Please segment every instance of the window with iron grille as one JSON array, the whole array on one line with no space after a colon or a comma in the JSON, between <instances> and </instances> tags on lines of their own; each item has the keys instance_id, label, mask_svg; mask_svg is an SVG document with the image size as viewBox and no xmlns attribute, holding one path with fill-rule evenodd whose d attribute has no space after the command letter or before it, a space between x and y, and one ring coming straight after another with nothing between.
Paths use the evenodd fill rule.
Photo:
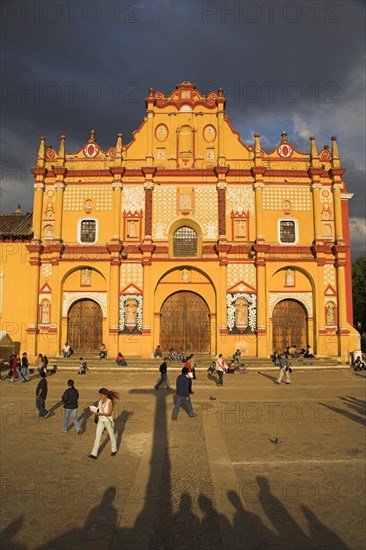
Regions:
<instances>
[{"instance_id":1,"label":"window with iron grille","mask_svg":"<svg viewBox=\"0 0 366 550\"><path fill-rule=\"evenodd\" d=\"M185 257L193 257L197 256L197 234L191 227L183 226L176 230L173 237L173 252L174 256Z\"/></svg>"},{"instance_id":2,"label":"window with iron grille","mask_svg":"<svg viewBox=\"0 0 366 550\"><path fill-rule=\"evenodd\" d=\"M85 220L81 222L80 231L80 241L83 243L94 243L96 239L96 221L94 220Z\"/></svg>"},{"instance_id":3,"label":"window with iron grille","mask_svg":"<svg viewBox=\"0 0 366 550\"><path fill-rule=\"evenodd\" d=\"M293 221L288 220L284 221L280 221L280 242L283 243L293 243L296 241L296 237L295 222Z\"/></svg>"}]
</instances>

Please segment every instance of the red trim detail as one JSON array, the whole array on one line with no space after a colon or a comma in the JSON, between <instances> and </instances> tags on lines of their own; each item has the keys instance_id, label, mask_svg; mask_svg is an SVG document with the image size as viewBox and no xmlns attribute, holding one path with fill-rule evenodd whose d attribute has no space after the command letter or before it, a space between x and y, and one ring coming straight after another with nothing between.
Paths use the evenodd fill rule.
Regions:
<instances>
[{"instance_id":1,"label":"red trim detail","mask_svg":"<svg viewBox=\"0 0 366 550\"><path fill-rule=\"evenodd\" d=\"M133 283L131 283L129 284L121 290L120 295L132 295L130 296L138 295L142 295L143 293L143 291ZM132 287L137 290L136 291L135 293L128 292L129 287L130 288Z\"/></svg>"},{"instance_id":2,"label":"red trim detail","mask_svg":"<svg viewBox=\"0 0 366 550\"><path fill-rule=\"evenodd\" d=\"M347 320L349 324L353 326L353 308L352 285L352 262L351 258L350 237L349 212L348 203L348 200L341 200L342 216L343 236L346 244L346 257L345 272L346 294L346 302Z\"/></svg>"}]
</instances>

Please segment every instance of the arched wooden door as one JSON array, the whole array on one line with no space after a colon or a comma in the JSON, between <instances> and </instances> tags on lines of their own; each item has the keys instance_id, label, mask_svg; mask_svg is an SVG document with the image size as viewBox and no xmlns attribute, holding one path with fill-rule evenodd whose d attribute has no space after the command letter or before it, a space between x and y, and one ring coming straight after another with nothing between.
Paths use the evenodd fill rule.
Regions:
<instances>
[{"instance_id":1,"label":"arched wooden door","mask_svg":"<svg viewBox=\"0 0 366 550\"><path fill-rule=\"evenodd\" d=\"M78 353L97 352L102 344L102 326L103 316L101 308L97 303L89 299L83 299L73 304L70 309L68 315L68 323L67 340L73 351Z\"/></svg>"},{"instance_id":2,"label":"arched wooden door","mask_svg":"<svg viewBox=\"0 0 366 550\"><path fill-rule=\"evenodd\" d=\"M272 317L273 329L273 350L282 351L286 350L287 346L296 345L298 349L305 348L308 342L308 331L307 314L303 306L294 299L280 301L274 308Z\"/></svg>"},{"instance_id":3,"label":"arched wooden door","mask_svg":"<svg viewBox=\"0 0 366 550\"><path fill-rule=\"evenodd\" d=\"M165 351L172 347L176 350L182 348L185 353L210 353L210 325L209 310L207 305L203 299L195 293L187 291L182 291L173 294L166 299L161 308L160 327L160 346Z\"/></svg>"}]
</instances>

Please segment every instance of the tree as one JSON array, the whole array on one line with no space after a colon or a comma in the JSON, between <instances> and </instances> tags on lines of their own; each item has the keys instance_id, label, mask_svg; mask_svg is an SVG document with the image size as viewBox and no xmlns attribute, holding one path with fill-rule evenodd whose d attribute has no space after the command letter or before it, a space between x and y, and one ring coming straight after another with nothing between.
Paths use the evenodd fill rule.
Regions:
<instances>
[{"instance_id":1,"label":"tree","mask_svg":"<svg viewBox=\"0 0 366 550\"><path fill-rule=\"evenodd\" d=\"M358 327L360 322L363 331L366 331L366 256L359 256L352 265L353 302L353 307L355 326Z\"/></svg>"}]
</instances>

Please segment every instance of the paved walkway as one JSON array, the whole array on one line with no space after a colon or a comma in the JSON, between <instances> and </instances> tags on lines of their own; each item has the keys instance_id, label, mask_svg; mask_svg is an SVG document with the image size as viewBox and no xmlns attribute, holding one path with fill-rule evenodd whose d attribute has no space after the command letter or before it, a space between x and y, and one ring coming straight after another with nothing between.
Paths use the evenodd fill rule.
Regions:
<instances>
[{"instance_id":1,"label":"paved walkway","mask_svg":"<svg viewBox=\"0 0 366 550\"><path fill-rule=\"evenodd\" d=\"M199 416L191 419L181 410L177 423L171 421L173 392L151 389L157 378L152 374L127 372L123 375L94 373L74 378L80 393L79 413L84 434L78 436L72 427L67 434L61 433L63 409L60 399L70 373L60 372L48 378L50 418L39 420L35 412L34 396L38 375L28 384L1 382L1 548L15 550L52 549L125 550L158 549L282 549L363 549L365 536L365 374L350 370L295 372L289 385L275 385L275 372L225 375L223 388L219 388L202 371L194 385L193 405ZM100 386L112 387L121 394L115 413L119 450L117 456L111 457L109 439L103 438L98 461L88 459L95 435L95 426L87 406L97 400Z\"/></svg>"}]
</instances>

